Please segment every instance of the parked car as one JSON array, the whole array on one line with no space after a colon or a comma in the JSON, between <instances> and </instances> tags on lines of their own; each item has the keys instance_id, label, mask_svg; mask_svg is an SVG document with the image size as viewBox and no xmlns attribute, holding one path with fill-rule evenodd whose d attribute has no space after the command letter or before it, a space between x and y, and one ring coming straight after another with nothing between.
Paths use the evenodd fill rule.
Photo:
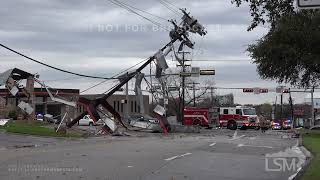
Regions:
<instances>
[{"instance_id":1,"label":"parked car","mask_svg":"<svg viewBox=\"0 0 320 180\"><path fill-rule=\"evenodd\" d=\"M36 117L37 121L44 121L44 116L41 114L37 114Z\"/></svg>"},{"instance_id":2,"label":"parked car","mask_svg":"<svg viewBox=\"0 0 320 180\"><path fill-rule=\"evenodd\" d=\"M54 116L50 114L46 114L46 115L43 116L46 117L47 121L47 122L51 123L58 124L62 121L56 118L58 117L54 117Z\"/></svg>"},{"instance_id":3,"label":"parked car","mask_svg":"<svg viewBox=\"0 0 320 180\"><path fill-rule=\"evenodd\" d=\"M93 126L98 125L93 121L95 120L91 119L90 115L85 115L83 118L78 121L78 125L81 126Z\"/></svg>"},{"instance_id":4,"label":"parked car","mask_svg":"<svg viewBox=\"0 0 320 180\"><path fill-rule=\"evenodd\" d=\"M272 121L272 122L271 126L272 130L281 130L282 128L281 123L276 121Z\"/></svg>"},{"instance_id":5,"label":"parked car","mask_svg":"<svg viewBox=\"0 0 320 180\"><path fill-rule=\"evenodd\" d=\"M147 130L149 130L153 132L161 132L162 130L159 122L160 121L155 118L151 118L153 117L146 115L142 115L138 114L136 115L132 115L129 119L129 124L134 127L141 128Z\"/></svg>"},{"instance_id":6,"label":"parked car","mask_svg":"<svg viewBox=\"0 0 320 180\"><path fill-rule=\"evenodd\" d=\"M310 130L315 131L319 131L320 129L320 125L317 125L312 127L311 126Z\"/></svg>"}]
</instances>

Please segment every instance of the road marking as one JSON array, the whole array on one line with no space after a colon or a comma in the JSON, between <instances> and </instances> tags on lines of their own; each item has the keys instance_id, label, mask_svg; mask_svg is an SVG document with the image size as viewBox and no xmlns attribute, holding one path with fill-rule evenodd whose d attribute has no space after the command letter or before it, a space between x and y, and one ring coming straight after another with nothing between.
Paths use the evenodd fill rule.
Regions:
<instances>
[{"instance_id":1,"label":"road marking","mask_svg":"<svg viewBox=\"0 0 320 180\"><path fill-rule=\"evenodd\" d=\"M217 144L215 143L213 143L209 145L211 147Z\"/></svg>"},{"instance_id":2,"label":"road marking","mask_svg":"<svg viewBox=\"0 0 320 180\"><path fill-rule=\"evenodd\" d=\"M165 159L166 161L170 161L175 159L179 157L177 156L173 156L173 157Z\"/></svg>"},{"instance_id":3,"label":"road marking","mask_svg":"<svg viewBox=\"0 0 320 180\"><path fill-rule=\"evenodd\" d=\"M231 139L235 139L237 136L238 132L237 129L234 133L233 138Z\"/></svg>"},{"instance_id":4,"label":"road marking","mask_svg":"<svg viewBox=\"0 0 320 180\"><path fill-rule=\"evenodd\" d=\"M258 146L250 145L238 144L237 147L252 147L263 148L267 148L271 149L274 147L268 146Z\"/></svg>"},{"instance_id":5,"label":"road marking","mask_svg":"<svg viewBox=\"0 0 320 180\"><path fill-rule=\"evenodd\" d=\"M179 158L180 158L193 154L191 153L185 153L185 154L174 156L163 160L169 161Z\"/></svg>"},{"instance_id":6,"label":"road marking","mask_svg":"<svg viewBox=\"0 0 320 180\"><path fill-rule=\"evenodd\" d=\"M132 168L134 166L128 166L128 168Z\"/></svg>"},{"instance_id":7,"label":"road marking","mask_svg":"<svg viewBox=\"0 0 320 180\"><path fill-rule=\"evenodd\" d=\"M245 135L240 135L242 136L234 137L231 139L228 140L235 140L245 137Z\"/></svg>"}]
</instances>

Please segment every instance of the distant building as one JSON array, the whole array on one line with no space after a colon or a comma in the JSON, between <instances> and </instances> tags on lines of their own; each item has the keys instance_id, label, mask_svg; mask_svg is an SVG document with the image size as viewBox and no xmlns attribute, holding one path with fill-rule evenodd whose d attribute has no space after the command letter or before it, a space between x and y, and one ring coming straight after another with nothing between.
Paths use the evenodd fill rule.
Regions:
<instances>
[{"instance_id":1,"label":"distant building","mask_svg":"<svg viewBox=\"0 0 320 180\"><path fill-rule=\"evenodd\" d=\"M71 107L61 103L52 101L45 88L35 88L33 93L35 97L35 115L40 114L44 115L46 114L50 114L54 116L58 116L57 119L59 119L68 111L68 118L75 118L84 111L84 107L80 106L76 108ZM18 93L18 98L14 97L10 93L7 89L0 89L0 118L8 118L10 112L20 112L20 114L23 114L18 107L19 101L25 100L23 93ZM80 89L54 89L53 94L58 97L61 97L66 100L71 101L76 101L80 96L89 99L93 100L102 97L103 95L96 94L92 95L80 95ZM126 96L124 95L119 95L115 94L107 100L121 116L124 114L126 106L125 102ZM140 113L140 107L135 95L129 95L129 114L136 114ZM143 98L144 102L144 106L145 112L149 112L149 96L144 94Z\"/></svg>"},{"instance_id":2,"label":"distant building","mask_svg":"<svg viewBox=\"0 0 320 180\"><path fill-rule=\"evenodd\" d=\"M124 95L114 94L107 100L110 105L121 115L124 115L126 106L125 102L126 98L126 96ZM129 105L129 109L128 111L129 115L141 113L139 104L137 99L135 95L129 95L129 102L128 100ZM143 104L145 112L148 113L149 111L150 106L149 99L149 95L143 95L143 100L144 104ZM99 94L94 94L90 95L82 95L80 96L91 100L92 100L103 97L103 95ZM77 110L79 114L83 112L84 110L85 109L81 108Z\"/></svg>"}]
</instances>

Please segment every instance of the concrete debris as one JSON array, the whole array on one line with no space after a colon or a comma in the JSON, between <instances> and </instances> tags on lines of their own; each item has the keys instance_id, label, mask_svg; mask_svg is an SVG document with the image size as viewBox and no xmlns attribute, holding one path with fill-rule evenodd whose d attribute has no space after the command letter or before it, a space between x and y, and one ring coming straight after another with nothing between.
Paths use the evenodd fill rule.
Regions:
<instances>
[{"instance_id":1,"label":"concrete debris","mask_svg":"<svg viewBox=\"0 0 320 180\"><path fill-rule=\"evenodd\" d=\"M114 121L110 120L112 119L106 118L102 120L106 123L104 124L109 127L112 132L116 132L117 128L118 128Z\"/></svg>"},{"instance_id":2,"label":"concrete debris","mask_svg":"<svg viewBox=\"0 0 320 180\"><path fill-rule=\"evenodd\" d=\"M30 104L27 103L23 101L21 101L18 106L20 108L24 111L30 115L32 114L34 110L33 109Z\"/></svg>"},{"instance_id":3,"label":"concrete debris","mask_svg":"<svg viewBox=\"0 0 320 180\"><path fill-rule=\"evenodd\" d=\"M159 105L157 105L153 111L157 114L161 115L159 116L164 116L166 112L165 108Z\"/></svg>"},{"instance_id":4,"label":"concrete debris","mask_svg":"<svg viewBox=\"0 0 320 180\"><path fill-rule=\"evenodd\" d=\"M159 50L161 51L159 51L155 54L155 58L157 63L157 67L158 65L161 69L165 69L164 70L169 68L169 67L166 61L165 56L163 52L164 51Z\"/></svg>"},{"instance_id":5,"label":"concrete debris","mask_svg":"<svg viewBox=\"0 0 320 180\"><path fill-rule=\"evenodd\" d=\"M0 119L0 126L4 126L5 124L9 122L9 119Z\"/></svg>"}]
</instances>

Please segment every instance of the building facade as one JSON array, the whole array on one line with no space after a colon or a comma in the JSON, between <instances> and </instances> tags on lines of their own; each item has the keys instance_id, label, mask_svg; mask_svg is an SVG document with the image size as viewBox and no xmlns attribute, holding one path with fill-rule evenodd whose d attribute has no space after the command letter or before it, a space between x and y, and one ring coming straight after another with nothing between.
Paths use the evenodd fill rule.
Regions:
<instances>
[{"instance_id":1,"label":"building facade","mask_svg":"<svg viewBox=\"0 0 320 180\"><path fill-rule=\"evenodd\" d=\"M125 115L126 109L128 107L128 114L130 115L134 114L138 114L142 113L141 110L140 106L138 102L137 96L133 95L129 95L128 101L128 105L126 103L126 95L113 94L107 101L121 116ZM148 114L149 112L150 105L149 100L149 96L147 95L143 95L143 103L145 114ZM96 94L94 95L82 95L80 96L91 100L97 99L103 97L103 95L100 95ZM78 110L78 114L81 114L84 110L84 108L83 107L79 107Z\"/></svg>"},{"instance_id":2,"label":"building facade","mask_svg":"<svg viewBox=\"0 0 320 180\"><path fill-rule=\"evenodd\" d=\"M68 111L68 117L73 118L77 115L76 113L76 109L61 103L52 101L46 89L42 88L34 88L33 97L34 95L34 111L35 115L40 114L44 115L46 114L50 114L54 116L58 116L57 119L60 119L62 114L63 116ZM16 97L12 96L7 89L0 89L0 118L10 118L8 114L16 114L21 115L25 114L19 109L18 105L20 101L24 101L26 98L20 91ZM63 99L70 101L76 101L79 96L79 89L54 89L54 95Z\"/></svg>"},{"instance_id":3,"label":"building facade","mask_svg":"<svg viewBox=\"0 0 320 180\"><path fill-rule=\"evenodd\" d=\"M57 119L61 119L63 115L67 112L67 118L70 119L76 118L78 115L85 111L84 107L78 106L75 108L58 102L52 101L46 89L42 88L35 88L33 93L34 97L34 109L35 115L41 114L43 115L48 114L53 115ZM13 112L19 115L23 115L23 113L18 106L19 102L25 100L24 94L19 92L17 97L12 96L7 89L0 89L0 118L13 118L8 116ZM97 95L99 94L91 95L80 95L80 89L56 89L51 93L55 96L65 100L72 101L76 102L80 96L89 99L93 100L101 97L104 95ZM114 108L120 115L124 115L126 110L127 106L125 102L126 96L124 95L119 95L115 94L107 100ZM129 115L133 114L137 114L141 113L141 109L139 105L138 101L135 95L129 95L128 107L128 111ZM149 98L148 94L143 96L144 106L145 112L148 113L149 111Z\"/></svg>"}]
</instances>

